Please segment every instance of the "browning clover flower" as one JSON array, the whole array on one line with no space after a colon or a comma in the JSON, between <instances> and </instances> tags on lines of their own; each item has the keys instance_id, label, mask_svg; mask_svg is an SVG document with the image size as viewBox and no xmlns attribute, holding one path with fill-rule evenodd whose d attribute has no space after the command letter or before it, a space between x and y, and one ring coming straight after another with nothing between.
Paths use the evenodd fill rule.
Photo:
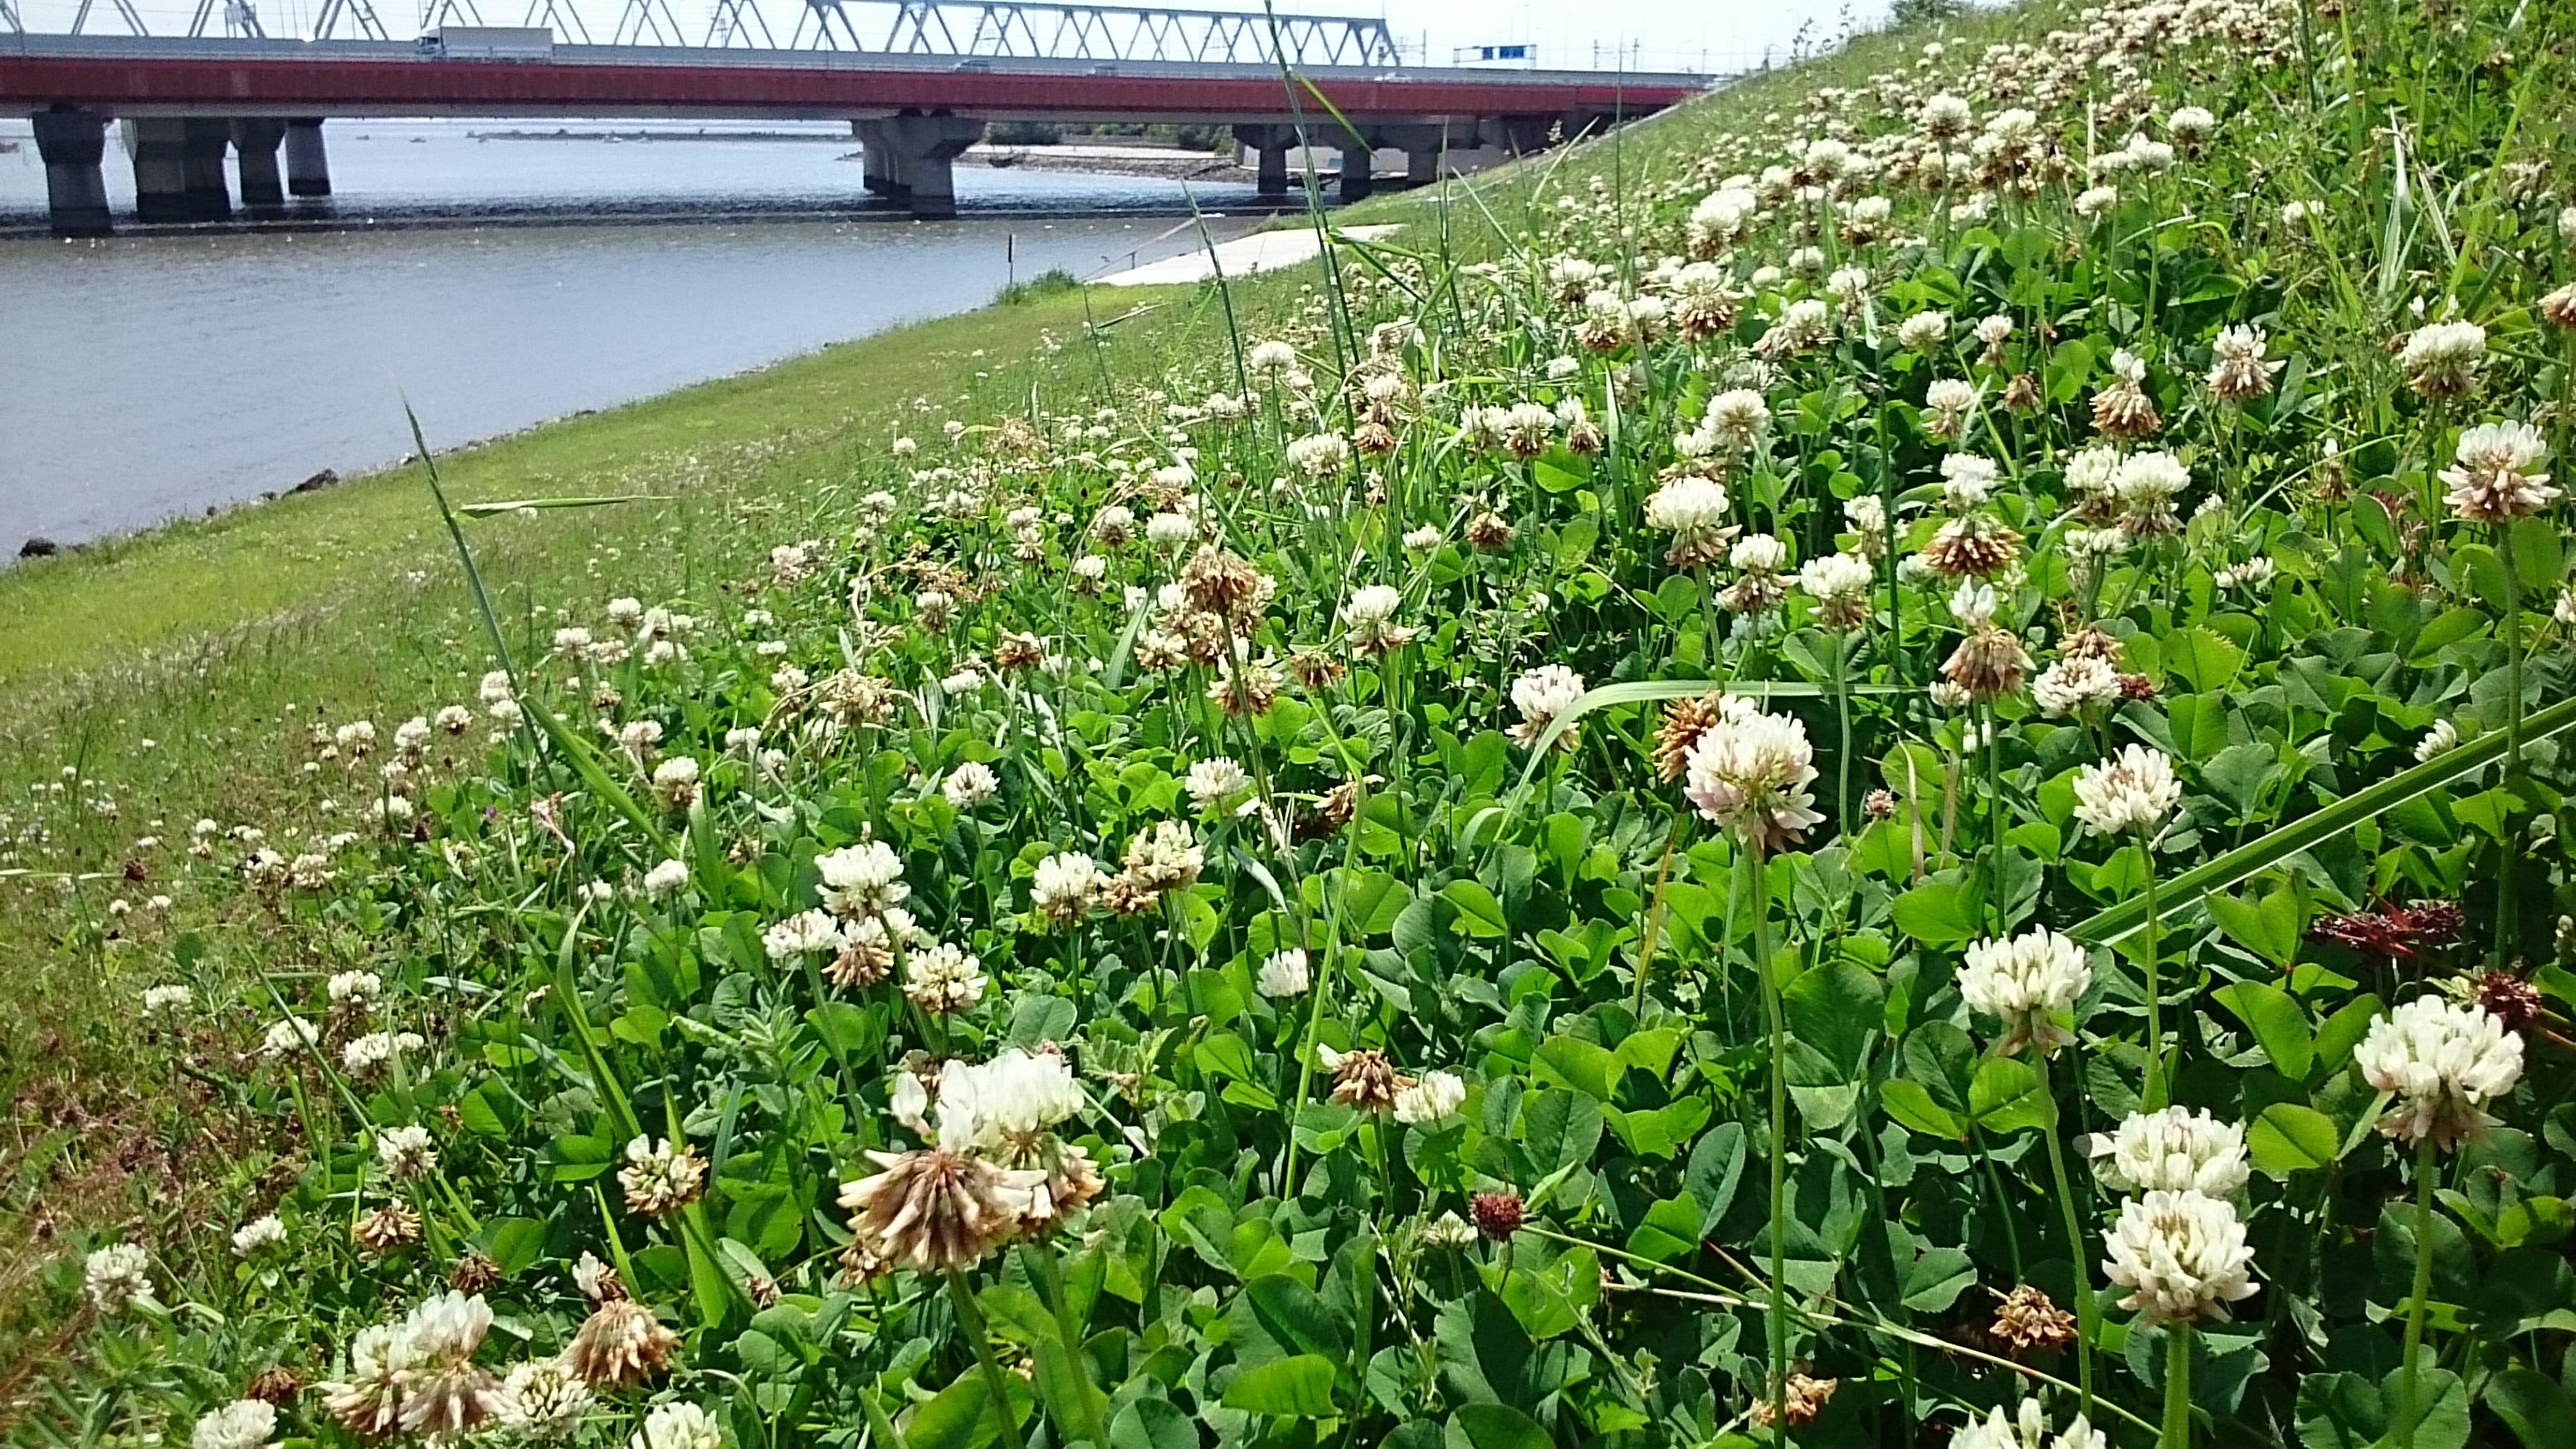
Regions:
<instances>
[{"instance_id":1,"label":"browning clover flower","mask_svg":"<svg viewBox=\"0 0 2576 1449\"><path fill-rule=\"evenodd\" d=\"M1708 821L1736 833L1748 847L1765 851L1799 840L1807 829L1823 821L1807 788L1817 777L1803 724L1792 717L1750 711L1740 717L1722 718L1704 732L1688 753L1686 796Z\"/></svg>"},{"instance_id":2,"label":"browning clover flower","mask_svg":"<svg viewBox=\"0 0 2576 1449\"><path fill-rule=\"evenodd\" d=\"M2545 455L2547 447L2538 431L2525 423L2510 422L2474 426L2463 431L2457 443L2455 466L2442 470L2439 477L2449 488L2446 501L2456 517L2464 521L2495 524L2536 513L2560 496L2560 490L2548 485L2549 475L2534 468Z\"/></svg>"}]
</instances>

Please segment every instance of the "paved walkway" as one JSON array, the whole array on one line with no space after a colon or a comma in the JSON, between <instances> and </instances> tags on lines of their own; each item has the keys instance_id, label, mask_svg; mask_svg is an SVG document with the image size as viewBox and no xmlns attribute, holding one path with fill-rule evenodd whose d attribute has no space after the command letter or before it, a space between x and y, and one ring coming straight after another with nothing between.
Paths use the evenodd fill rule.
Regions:
<instances>
[{"instance_id":1,"label":"paved walkway","mask_svg":"<svg viewBox=\"0 0 2576 1449\"><path fill-rule=\"evenodd\" d=\"M1262 232L1216 244L1215 262L1229 278L1288 267L1313 259L1319 253L1318 236L1310 225L1294 229ZM1123 286L1190 284L1211 280L1215 274L1208 251L1204 248L1097 279L1102 285ZM1335 229L1334 235L1364 241L1378 239L1401 229L1396 224L1378 224Z\"/></svg>"}]
</instances>

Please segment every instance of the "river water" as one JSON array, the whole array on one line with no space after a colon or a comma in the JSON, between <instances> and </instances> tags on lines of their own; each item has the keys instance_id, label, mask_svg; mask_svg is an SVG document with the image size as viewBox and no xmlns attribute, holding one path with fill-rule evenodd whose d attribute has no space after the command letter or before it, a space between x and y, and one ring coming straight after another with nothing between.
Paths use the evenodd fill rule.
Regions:
<instances>
[{"instance_id":1,"label":"river water","mask_svg":"<svg viewBox=\"0 0 2576 1449\"><path fill-rule=\"evenodd\" d=\"M959 166L960 220L929 223L862 211L859 167L845 126L707 128L806 135L793 139L523 140L490 135L553 129L553 123L339 121L326 130L336 196L292 227L125 230L111 241L63 243L45 237L43 170L21 120L0 133L23 144L0 158L0 562L30 535L70 544L281 491L326 467L347 475L409 453L403 404L415 408L433 447L444 447L747 369L901 323L981 306L1011 279L1057 268L1092 276L1196 247L1179 182ZM132 203L131 173L112 137L106 177L121 223ZM1251 187L1194 185L1200 206L1217 210L1251 201ZM696 131L660 123L564 122L578 132Z\"/></svg>"}]
</instances>

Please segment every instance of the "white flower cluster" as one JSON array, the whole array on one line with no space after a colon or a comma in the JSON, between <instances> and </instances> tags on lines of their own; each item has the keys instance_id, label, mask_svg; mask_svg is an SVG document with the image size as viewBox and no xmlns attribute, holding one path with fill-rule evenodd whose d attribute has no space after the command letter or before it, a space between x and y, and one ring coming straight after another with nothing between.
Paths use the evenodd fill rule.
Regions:
<instances>
[{"instance_id":1,"label":"white flower cluster","mask_svg":"<svg viewBox=\"0 0 2576 1449\"><path fill-rule=\"evenodd\" d=\"M2076 817L2092 834L2115 835L2131 830L2153 831L2178 805L2183 790L2173 771L2170 757L2158 750L2132 743L2108 764L2083 766L2074 784Z\"/></svg>"},{"instance_id":2,"label":"white flower cluster","mask_svg":"<svg viewBox=\"0 0 2576 1449\"><path fill-rule=\"evenodd\" d=\"M2494 1123L2485 1106L2510 1094L2523 1072L2523 1039L2481 1006L2457 1004L2426 994L2403 1004L2373 1023L2354 1055L2371 1087L2396 1099L2380 1130L2410 1146L2429 1139L2444 1151L2454 1149L2463 1138L2479 1135Z\"/></svg>"},{"instance_id":3,"label":"white flower cluster","mask_svg":"<svg viewBox=\"0 0 2576 1449\"><path fill-rule=\"evenodd\" d=\"M2057 1015L2070 1011L2092 982L2083 945L2043 926L2008 940L1983 941L1970 946L1957 983L1962 996L1973 1010L2000 1018L2006 1029L1997 1050L2007 1055L2030 1043L2044 1052L2073 1040L2070 1032L2056 1023Z\"/></svg>"},{"instance_id":4,"label":"white flower cluster","mask_svg":"<svg viewBox=\"0 0 2576 1449\"><path fill-rule=\"evenodd\" d=\"M1747 710L1720 719L1700 736L1686 757L1685 795L1711 823L1735 831L1745 844L1762 851L1795 841L1825 817L1812 808L1813 797L1808 787L1817 777L1804 727L1796 718Z\"/></svg>"}]
</instances>

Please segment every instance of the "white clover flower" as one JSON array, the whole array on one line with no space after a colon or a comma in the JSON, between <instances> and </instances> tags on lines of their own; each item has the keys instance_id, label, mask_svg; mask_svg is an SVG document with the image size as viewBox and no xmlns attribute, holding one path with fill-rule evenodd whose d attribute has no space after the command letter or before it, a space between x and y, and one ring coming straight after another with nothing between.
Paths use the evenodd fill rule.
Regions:
<instances>
[{"instance_id":1,"label":"white clover flower","mask_svg":"<svg viewBox=\"0 0 2576 1449\"><path fill-rule=\"evenodd\" d=\"M2463 397L2475 388L2488 346L2485 328L2466 321L2427 323L2409 335L2398 360L2416 391L2428 397Z\"/></svg>"},{"instance_id":2,"label":"white clover flower","mask_svg":"<svg viewBox=\"0 0 2576 1449\"><path fill-rule=\"evenodd\" d=\"M1668 559L1689 559L1689 563L1675 562L1677 568L1714 558L1713 546L1728 522L1729 497L1723 485L1703 477L1684 475L1665 483L1645 502L1644 515L1647 526L1675 535Z\"/></svg>"},{"instance_id":3,"label":"white clover flower","mask_svg":"<svg viewBox=\"0 0 2576 1449\"><path fill-rule=\"evenodd\" d=\"M1446 1070L1427 1071L1412 1085L1396 1092L1391 1109L1397 1121L1412 1125L1437 1125L1453 1117L1464 1103L1466 1090L1462 1079Z\"/></svg>"},{"instance_id":4,"label":"white clover flower","mask_svg":"<svg viewBox=\"0 0 2576 1449\"><path fill-rule=\"evenodd\" d=\"M2231 1201L2192 1191L2153 1190L2124 1202L2119 1219L2105 1239L2109 1256L2103 1266L2110 1283L2132 1290L2120 1305L2139 1314L2141 1323L2227 1318L2227 1306L2257 1291L2249 1273L2253 1254Z\"/></svg>"},{"instance_id":5,"label":"white clover flower","mask_svg":"<svg viewBox=\"0 0 2576 1449\"><path fill-rule=\"evenodd\" d=\"M1243 768L1229 757L1214 757L1194 763L1186 773L1183 784L1195 808L1203 812L1222 809L1253 785Z\"/></svg>"},{"instance_id":6,"label":"white clover flower","mask_svg":"<svg viewBox=\"0 0 2576 1449\"><path fill-rule=\"evenodd\" d=\"M2080 192L2073 203L2078 215L2090 218L2097 217L2114 209L2119 203L2120 195L2116 187L2105 185L2097 185Z\"/></svg>"},{"instance_id":7,"label":"white clover flower","mask_svg":"<svg viewBox=\"0 0 2576 1449\"><path fill-rule=\"evenodd\" d=\"M521 1440L544 1443L570 1439L594 1402L587 1383L559 1357L525 1362L514 1366L501 1382L495 1417L501 1428Z\"/></svg>"},{"instance_id":8,"label":"white clover flower","mask_svg":"<svg viewBox=\"0 0 2576 1449\"><path fill-rule=\"evenodd\" d=\"M2242 1126L2218 1120L2205 1110L2196 1113L2177 1105L2152 1113L2131 1113L2112 1134L2089 1134L2085 1147L2098 1179L2120 1193L2193 1191L2215 1198L2232 1198L2250 1179Z\"/></svg>"},{"instance_id":9,"label":"white clover flower","mask_svg":"<svg viewBox=\"0 0 2576 1449\"><path fill-rule=\"evenodd\" d=\"M905 995L925 1010L949 1014L965 1011L983 998L988 983L977 958L952 944L941 943L913 953L905 962Z\"/></svg>"},{"instance_id":10,"label":"white clover flower","mask_svg":"<svg viewBox=\"0 0 2576 1449\"><path fill-rule=\"evenodd\" d=\"M2072 1034L2054 1022L2059 1013L2070 1011L2092 982L2084 946L2043 926L2008 940L1983 941L1970 946L1957 982L1962 997L1973 1010L1999 1018L2007 1029L1996 1050L2007 1055L2027 1044L2037 1045L2043 1052L2073 1040Z\"/></svg>"},{"instance_id":11,"label":"white clover flower","mask_svg":"<svg viewBox=\"0 0 2576 1449\"><path fill-rule=\"evenodd\" d=\"M194 1004L193 988L175 984L147 988L142 995L142 1004L145 1015L150 1018L184 1017Z\"/></svg>"},{"instance_id":12,"label":"white clover flower","mask_svg":"<svg viewBox=\"0 0 2576 1449\"><path fill-rule=\"evenodd\" d=\"M2547 451L2541 433L2524 422L2510 421L2466 428L2457 440L2456 464L2438 475L2449 489L2446 499L2455 516L2465 521L2496 523L2536 513L2560 496L2560 490L2548 485L2549 475L2534 468Z\"/></svg>"},{"instance_id":13,"label":"white clover flower","mask_svg":"<svg viewBox=\"0 0 2576 1449\"><path fill-rule=\"evenodd\" d=\"M1085 1100L1062 1055L1052 1049L1033 1054L1013 1046L982 1064L951 1063L941 1071L936 1102L940 1143L957 1151L972 1146L1008 1166L1024 1166L1041 1134L1081 1112Z\"/></svg>"},{"instance_id":14,"label":"white clover flower","mask_svg":"<svg viewBox=\"0 0 2576 1449\"><path fill-rule=\"evenodd\" d=\"M805 954L838 952L843 944L842 928L838 920L825 911L815 908L787 918L768 927L762 936L765 953L771 961L792 961Z\"/></svg>"},{"instance_id":15,"label":"white clover flower","mask_svg":"<svg viewBox=\"0 0 2576 1449\"><path fill-rule=\"evenodd\" d=\"M1856 628L1867 621L1870 610L1869 594L1874 572L1867 558L1851 553L1835 553L1808 560L1798 572L1799 587L1816 602L1818 622L1837 631Z\"/></svg>"},{"instance_id":16,"label":"white clover flower","mask_svg":"<svg viewBox=\"0 0 2576 1449\"><path fill-rule=\"evenodd\" d=\"M1918 123L1926 134L1939 140L1964 134L1973 123L1973 111L1967 99L1944 91L1927 99L1918 111Z\"/></svg>"},{"instance_id":17,"label":"white clover flower","mask_svg":"<svg viewBox=\"0 0 2576 1449\"><path fill-rule=\"evenodd\" d=\"M674 1402L655 1406L647 1416L641 1428L631 1437L629 1449L724 1449L725 1437L717 1421L702 1408L692 1403Z\"/></svg>"},{"instance_id":18,"label":"white clover flower","mask_svg":"<svg viewBox=\"0 0 2576 1449\"><path fill-rule=\"evenodd\" d=\"M1356 589L1339 610L1339 617L1353 647L1364 652L1383 652L1402 647L1414 637L1414 629L1391 622L1403 603L1401 591L1389 585L1373 584Z\"/></svg>"},{"instance_id":19,"label":"white clover flower","mask_svg":"<svg viewBox=\"0 0 2576 1449\"><path fill-rule=\"evenodd\" d=\"M2413 751L2414 758L2420 763L2429 761L2455 747L2459 741L2457 729L2449 718L2436 721L2424 737L2418 741Z\"/></svg>"},{"instance_id":20,"label":"white clover flower","mask_svg":"<svg viewBox=\"0 0 2576 1449\"><path fill-rule=\"evenodd\" d=\"M1512 684L1511 700L1523 719L1509 730L1509 737L1524 748L1533 748L1554 720L1583 696L1586 687L1583 677L1562 665L1549 664L1525 672ZM1556 737L1555 747L1565 751L1576 747L1578 731L1570 726Z\"/></svg>"},{"instance_id":21,"label":"white clover flower","mask_svg":"<svg viewBox=\"0 0 2576 1449\"><path fill-rule=\"evenodd\" d=\"M2170 814L2181 799L2182 787L2173 772L2170 758L2162 752L2132 743L2108 764L2084 766L2074 784L2076 817L2092 834L2113 835L2133 829L2151 830Z\"/></svg>"},{"instance_id":22,"label":"white clover flower","mask_svg":"<svg viewBox=\"0 0 2576 1449\"><path fill-rule=\"evenodd\" d=\"M1731 566L1743 572L1766 575L1777 573L1787 563L1788 553L1786 545L1775 536L1768 534L1749 534L1738 539L1731 549L1728 560Z\"/></svg>"},{"instance_id":23,"label":"white clover flower","mask_svg":"<svg viewBox=\"0 0 2576 1449\"><path fill-rule=\"evenodd\" d=\"M420 1125L410 1124L390 1129L378 1135L376 1145L379 1163L388 1176L398 1181L426 1176L436 1169L438 1158L430 1134Z\"/></svg>"},{"instance_id":24,"label":"white clover flower","mask_svg":"<svg viewBox=\"0 0 2576 1449\"><path fill-rule=\"evenodd\" d=\"M1989 500L1998 476L1998 466L1991 460L1974 454L1954 453L1945 456L1941 465L1945 501L1953 511L1964 512L1979 507Z\"/></svg>"},{"instance_id":25,"label":"white clover flower","mask_svg":"<svg viewBox=\"0 0 2576 1449\"><path fill-rule=\"evenodd\" d=\"M1687 755L1685 795L1707 820L1737 833L1747 845L1762 851L1796 840L1825 817L1811 808L1813 797L1807 788L1817 776L1803 724L1792 717L1749 711L1742 716L1722 718L1703 733Z\"/></svg>"},{"instance_id":26,"label":"white clover flower","mask_svg":"<svg viewBox=\"0 0 2576 1449\"><path fill-rule=\"evenodd\" d=\"M2042 1405L2037 1398L2023 1398L2013 1418L2007 1419L2001 1406L1992 1407L1984 1420L1972 1420L1958 1431L1951 1440L1952 1449L2109 1449L2109 1440L2079 1413L2062 1433L2050 1435Z\"/></svg>"},{"instance_id":27,"label":"white clover flower","mask_svg":"<svg viewBox=\"0 0 2576 1449\"><path fill-rule=\"evenodd\" d=\"M2179 141L2196 142L2207 138L2217 127L2217 118L2207 109L2197 105L2185 105L2174 110L2167 119L2166 126L2167 133Z\"/></svg>"},{"instance_id":28,"label":"white clover flower","mask_svg":"<svg viewBox=\"0 0 2576 1449\"><path fill-rule=\"evenodd\" d=\"M241 1399L212 1410L200 1417L193 1427L190 1440L191 1449L259 1449L269 1443L276 1426L277 1414L274 1406L260 1399Z\"/></svg>"},{"instance_id":29,"label":"white clover flower","mask_svg":"<svg viewBox=\"0 0 2576 1449\"><path fill-rule=\"evenodd\" d=\"M1149 544L1159 550L1174 550L1190 542L1197 537L1197 527L1186 515L1170 512L1157 512L1147 520L1146 537Z\"/></svg>"},{"instance_id":30,"label":"white clover flower","mask_svg":"<svg viewBox=\"0 0 2576 1449\"><path fill-rule=\"evenodd\" d=\"M1974 632L1989 625L1999 605L1998 592L1989 584L1972 578L1962 580L1947 599L1947 605L1954 618L1963 629Z\"/></svg>"},{"instance_id":31,"label":"white clover flower","mask_svg":"<svg viewBox=\"0 0 2576 1449\"><path fill-rule=\"evenodd\" d=\"M1256 989L1265 997L1280 999L1303 995L1311 987L1311 974L1307 952L1292 948L1274 952L1265 959L1256 977Z\"/></svg>"},{"instance_id":32,"label":"white clover flower","mask_svg":"<svg viewBox=\"0 0 2576 1449\"><path fill-rule=\"evenodd\" d=\"M1040 915L1058 923L1069 923L1087 911L1104 884L1101 869L1089 855L1078 852L1062 852L1040 861L1032 880L1032 906Z\"/></svg>"},{"instance_id":33,"label":"white clover flower","mask_svg":"<svg viewBox=\"0 0 2576 1449\"><path fill-rule=\"evenodd\" d=\"M326 994L333 1003L366 1003L380 996L383 988L381 977L375 973L362 970L349 970L333 974L326 982Z\"/></svg>"},{"instance_id":34,"label":"white clover flower","mask_svg":"<svg viewBox=\"0 0 2576 1449\"><path fill-rule=\"evenodd\" d=\"M1770 410L1762 394L1754 389L1738 387L1726 390L1712 397L1698 431L1716 451L1744 452L1761 441L1770 421Z\"/></svg>"},{"instance_id":35,"label":"white clover flower","mask_svg":"<svg viewBox=\"0 0 2576 1449\"><path fill-rule=\"evenodd\" d=\"M687 864L677 859L666 859L647 872L642 881L643 888L648 897L663 898L676 893L688 884L689 874Z\"/></svg>"},{"instance_id":36,"label":"white clover flower","mask_svg":"<svg viewBox=\"0 0 2576 1449\"><path fill-rule=\"evenodd\" d=\"M953 768L942 783L942 795L952 807L961 810L971 809L995 799L999 792L999 779L988 765L975 761L966 761Z\"/></svg>"},{"instance_id":37,"label":"white clover flower","mask_svg":"<svg viewBox=\"0 0 2576 1449\"><path fill-rule=\"evenodd\" d=\"M2032 692L2045 717L2055 719L2118 703L2122 696L2121 678L2108 661L2092 655L2081 655L2058 660L2032 680Z\"/></svg>"},{"instance_id":38,"label":"white clover flower","mask_svg":"<svg viewBox=\"0 0 2576 1449\"><path fill-rule=\"evenodd\" d=\"M2430 995L2414 998L2374 1022L2354 1055L2371 1087L2396 1096L2391 1112L2379 1125L2383 1132L2410 1146L2429 1139L2443 1150L2454 1150L2463 1138L2481 1135L2495 1121L2483 1109L2512 1092L2523 1068L2523 1039L2481 1006L2457 1004Z\"/></svg>"},{"instance_id":39,"label":"white clover flower","mask_svg":"<svg viewBox=\"0 0 2576 1449\"><path fill-rule=\"evenodd\" d=\"M1897 329L1896 336L1900 345L1911 350L1924 351L1939 345L1947 339L1951 319L1947 313L1935 310L1915 313L1904 320Z\"/></svg>"},{"instance_id":40,"label":"white clover flower","mask_svg":"<svg viewBox=\"0 0 2576 1449\"><path fill-rule=\"evenodd\" d=\"M1442 532L1437 526L1425 525L1406 531L1401 541L1404 548L1412 552L1424 552L1438 546L1442 539Z\"/></svg>"},{"instance_id":41,"label":"white clover flower","mask_svg":"<svg viewBox=\"0 0 2576 1449\"><path fill-rule=\"evenodd\" d=\"M816 856L815 865L821 878L819 893L824 909L844 918L876 914L909 898L909 888L903 880L902 857L882 840L867 840Z\"/></svg>"},{"instance_id":42,"label":"white clover flower","mask_svg":"<svg viewBox=\"0 0 2576 1449\"><path fill-rule=\"evenodd\" d=\"M90 1252L84 1262L84 1288L91 1305L102 1315L113 1315L132 1305L148 1305L154 1302L148 1271L150 1261L143 1247L130 1243L115 1243Z\"/></svg>"},{"instance_id":43,"label":"white clover flower","mask_svg":"<svg viewBox=\"0 0 2576 1449\"><path fill-rule=\"evenodd\" d=\"M319 1028L309 1021L290 1017L272 1024L266 1031L262 1049L264 1054L271 1057L283 1056L318 1043L320 1036Z\"/></svg>"},{"instance_id":44,"label":"white clover flower","mask_svg":"<svg viewBox=\"0 0 2576 1449\"><path fill-rule=\"evenodd\" d=\"M286 1235L284 1224L275 1214L268 1214L241 1225L231 1236L231 1249L237 1257L249 1258L283 1242Z\"/></svg>"}]
</instances>

